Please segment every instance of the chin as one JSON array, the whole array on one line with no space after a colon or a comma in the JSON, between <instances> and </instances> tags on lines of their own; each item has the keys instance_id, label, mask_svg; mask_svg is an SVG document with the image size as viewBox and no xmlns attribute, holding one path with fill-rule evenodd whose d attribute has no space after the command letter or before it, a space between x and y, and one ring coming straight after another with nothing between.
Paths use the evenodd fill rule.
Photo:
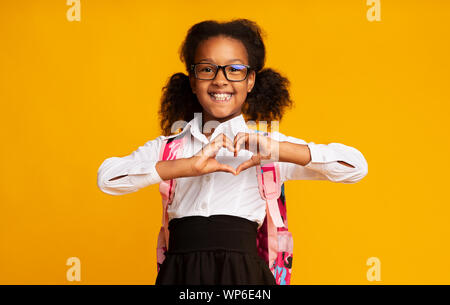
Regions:
<instances>
[{"instance_id":1,"label":"chin","mask_svg":"<svg viewBox=\"0 0 450 305\"><path fill-rule=\"evenodd\" d=\"M213 117L217 119L223 119L233 115L233 114L237 112L235 109L229 109L231 110L223 109L208 109L208 111L207 112Z\"/></svg>"},{"instance_id":2,"label":"chin","mask_svg":"<svg viewBox=\"0 0 450 305\"><path fill-rule=\"evenodd\" d=\"M211 111L210 114L214 117L220 119L226 118L227 117L231 115L232 115L233 111L228 111L224 110L222 111L218 110L220 111Z\"/></svg>"}]
</instances>

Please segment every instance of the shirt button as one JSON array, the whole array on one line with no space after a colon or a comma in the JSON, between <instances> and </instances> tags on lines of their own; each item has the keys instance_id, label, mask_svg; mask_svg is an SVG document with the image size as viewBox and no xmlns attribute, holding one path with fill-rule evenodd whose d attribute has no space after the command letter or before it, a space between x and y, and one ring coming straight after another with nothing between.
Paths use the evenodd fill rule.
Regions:
<instances>
[{"instance_id":1,"label":"shirt button","mask_svg":"<svg viewBox=\"0 0 450 305\"><path fill-rule=\"evenodd\" d=\"M206 176L205 179L208 183L210 180L210 176Z\"/></svg>"},{"instance_id":2,"label":"shirt button","mask_svg":"<svg viewBox=\"0 0 450 305\"><path fill-rule=\"evenodd\" d=\"M207 207L207 203L206 202L202 202L201 207L202 209L206 209Z\"/></svg>"}]
</instances>

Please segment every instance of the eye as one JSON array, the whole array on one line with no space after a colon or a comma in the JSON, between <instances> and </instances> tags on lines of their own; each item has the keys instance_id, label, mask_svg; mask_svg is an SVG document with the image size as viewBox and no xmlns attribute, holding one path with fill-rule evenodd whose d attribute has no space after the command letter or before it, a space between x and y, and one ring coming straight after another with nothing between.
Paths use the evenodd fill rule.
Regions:
<instances>
[{"instance_id":1,"label":"eye","mask_svg":"<svg viewBox=\"0 0 450 305\"><path fill-rule=\"evenodd\" d=\"M242 65L231 65L230 68L230 70L234 72L237 71L241 71L245 69L246 67Z\"/></svg>"}]
</instances>

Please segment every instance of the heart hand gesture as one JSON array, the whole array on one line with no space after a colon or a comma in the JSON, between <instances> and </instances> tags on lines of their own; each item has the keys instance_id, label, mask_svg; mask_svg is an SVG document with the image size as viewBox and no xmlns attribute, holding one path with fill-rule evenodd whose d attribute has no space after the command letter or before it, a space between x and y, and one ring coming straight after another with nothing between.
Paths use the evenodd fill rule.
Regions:
<instances>
[{"instance_id":1,"label":"heart hand gesture","mask_svg":"<svg viewBox=\"0 0 450 305\"><path fill-rule=\"evenodd\" d=\"M218 171L225 172L229 172L237 176L236 169L229 165L223 164L219 162L215 159L217 152L223 147L227 148L229 151L234 152L235 150L233 144L229 138L224 134L220 134L204 147L196 154L192 157L191 168L194 176L202 175Z\"/></svg>"},{"instance_id":2,"label":"heart hand gesture","mask_svg":"<svg viewBox=\"0 0 450 305\"><path fill-rule=\"evenodd\" d=\"M252 157L248 160L240 164L236 170L236 175L242 171L253 166L260 165L262 160L278 160L279 154L279 142L271 138L258 133L247 133L239 132L236 136L234 140L234 156L236 157L239 151L243 149L250 151L253 153Z\"/></svg>"},{"instance_id":3,"label":"heart hand gesture","mask_svg":"<svg viewBox=\"0 0 450 305\"><path fill-rule=\"evenodd\" d=\"M200 151L191 158L191 169L193 177L219 171L232 173L233 175L237 175L242 171L253 166L260 165L262 160L278 160L279 152L279 142L275 140L257 133L244 133L240 132L236 136L233 143L225 134L220 134L207 145L203 147ZM230 151L234 153L234 157L237 157L240 150L244 149L253 153L250 159L247 160L240 164L236 169L229 165L223 164L216 160L216 156L218 152L222 147L226 148Z\"/></svg>"}]
</instances>

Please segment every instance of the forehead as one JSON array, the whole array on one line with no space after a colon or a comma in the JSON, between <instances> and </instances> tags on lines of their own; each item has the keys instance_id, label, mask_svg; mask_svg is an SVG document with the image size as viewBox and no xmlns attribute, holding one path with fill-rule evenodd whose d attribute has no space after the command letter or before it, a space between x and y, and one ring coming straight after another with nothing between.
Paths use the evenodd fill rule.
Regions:
<instances>
[{"instance_id":1,"label":"forehead","mask_svg":"<svg viewBox=\"0 0 450 305\"><path fill-rule=\"evenodd\" d=\"M212 37L200 43L196 51L195 58L195 62L200 62L198 61L204 60L218 64L223 64L239 60L243 63L248 64L247 52L242 42L238 40L227 37Z\"/></svg>"}]
</instances>

